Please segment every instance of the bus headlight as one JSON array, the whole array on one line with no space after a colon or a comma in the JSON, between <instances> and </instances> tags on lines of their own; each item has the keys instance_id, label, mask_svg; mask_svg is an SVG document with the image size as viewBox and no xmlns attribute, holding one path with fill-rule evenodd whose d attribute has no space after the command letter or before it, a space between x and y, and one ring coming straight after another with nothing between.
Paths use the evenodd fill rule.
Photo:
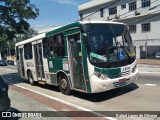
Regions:
<instances>
[{"instance_id":1,"label":"bus headlight","mask_svg":"<svg viewBox=\"0 0 160 120\"><path fill-rule=\"evenodd\" d=\"M137 65L135 65L132 69L132 73L134 73L137 67Z\"/></svg>"},{"instance_id":2,"label":"bus headlight","mask_svg":"<svg viewBox=\"0 0 160 120\"><path fill-rule=\"evenodd\" d=\"M105 80L103 79L108 79L108 76L106 74L98 73L100 72L95 72L94 75L95 75L99 78Z\"/></svg>"}]
</instances>

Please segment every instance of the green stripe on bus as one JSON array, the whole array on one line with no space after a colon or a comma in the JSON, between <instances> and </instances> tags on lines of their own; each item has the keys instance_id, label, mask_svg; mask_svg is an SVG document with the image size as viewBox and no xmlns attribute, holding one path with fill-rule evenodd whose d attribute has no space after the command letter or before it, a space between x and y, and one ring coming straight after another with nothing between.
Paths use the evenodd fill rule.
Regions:
<instances>
[{"instance_id":1,"label":"green stripe on bus","mask_svg":"<svg viewBox=\"0 0 160 120\"><path fill-rule=\"evenodd\" d=\"M64 36L72 35L76 33L80 32L80 28L74 28L76 29L72 29L64 32Z\"/></svg>"},{"instance_id":2,"label":"green stripe on bus","mask_svg":"<svg viewBox=\"0 0 160 120\"><path fill-rule=\"evenodd\" d=\"M80 23L79 22L75 22L77 23L74 23L64 26L61 27L46 33L46 37L48 37L48 36L56 34L61 33L64 31L68 30L72 28L74 29L75 28L80 27Z\"/></svg>"},{"instance_id":3,"label":"green stripe on bus","mask_svg":"<svg viewBox=\"0 0 160 120\"><path fill-rule=\"evenodd\" d=\"M96 73L97 72L104 74L107 74L110 79L111 77L111 79L120 77L121 69L119 68L115 68L103 69L95 67L94 69Z\"/></svg>"},{"instance_id":4,"label":"green stripe on bus","mask_svg":"<svg viewBox=\"0 0 160 120\"><path fill-rule=\"evenodd\" d=\"M83 58L82 56L83 60L83 66L84 70L85 80L88 80L88 82L86 82L87 92L90 93L91 93L91 88L89 78L88 70L87 57L86 50L86 46L85 43L84 45L82 41L82 54ZM83 35L81 35L82 39L83 41Z\"/></svg>"},{"instance_id":5,"label":"green stripe on bus","mask_svg":"<svg viewBox=\"0 0 160 120\"><path fill-rule=\"evenodd\" d=\"M62 65L62 59L64 58L48 58L49 72L57 72L59 70L63 70L63 65L62 67L63 63Z\"/></svg>"}]
</instances>

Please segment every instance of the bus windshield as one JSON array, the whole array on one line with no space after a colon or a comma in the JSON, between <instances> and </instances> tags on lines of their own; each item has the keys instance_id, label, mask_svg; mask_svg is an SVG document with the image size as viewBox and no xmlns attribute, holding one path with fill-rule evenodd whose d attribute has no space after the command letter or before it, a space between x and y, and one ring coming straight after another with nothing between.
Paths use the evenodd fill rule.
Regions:
<instances>
[{"instance_id":1,"label":"bus windshield","mask_svg":"<svg viewBox=\"0 0 160 120\"><path fill-rule=\"evenodd\" d=\"M94 65L98 67L106 67L110 68L115 67L119 67L130 64L135 60L135 53L131 38L128 30L126 25L122 24L86 24L84 27L84 29L85 33L86 31L88 44L87 51L90 62Z\"/></svg>"}]
</instances>

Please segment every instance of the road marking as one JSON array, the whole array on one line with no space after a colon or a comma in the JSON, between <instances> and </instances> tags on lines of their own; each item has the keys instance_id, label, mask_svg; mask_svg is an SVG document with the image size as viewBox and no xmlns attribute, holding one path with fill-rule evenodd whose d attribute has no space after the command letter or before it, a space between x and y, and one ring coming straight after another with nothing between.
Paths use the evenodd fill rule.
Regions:
<instances>
[{"instance_id":1,"label":"road marking","mask_svg":"<svg viewBox=\"0 0 160 120\"><path fill-rule=\"evenodd\" d=\"M155 87L159 85L157 84L136 84L139 86L148 86Z\"/></svg>"},{"instance_id":2,"label":"road marking","mask_svg":"<svg viewBox=\"0 0 160 120\"><path fill-rule=\"evenodd\" d=\"M31 89L24 87L20 85L14 84L12 82L8 81L1 75L2 78L11 84L20 88L33 92L43 96L57 101L67 105L71 106L80 110L87 111L88 111L100 117L104 117L102 118L112 120L118 120L116 119L111 117L107 117L104 115L99 113L86 108L76 105L72 103L70 103L68 102L55 97L44 94Z\"/></svg>"},{"instance_id":3,"label":"road marking","mask_svg":"<svg viewBox=\"0 0 160 120\"><path fill-rule=\"evenodd\" d=\"M157 86L159 85L156 84L144 84L147 86L154 86L152 87Z\"/></svg>"},{"instance_id":4,"label":"road marking","mask_svg":"<svg viewBox=\"0 0 160 120\"><path fill-rule=\"evenodd\" d=\"M8 69L4 68L0 68L1 69L13 71L17 71L18 70Z\"/></svg>"}]
</instances>

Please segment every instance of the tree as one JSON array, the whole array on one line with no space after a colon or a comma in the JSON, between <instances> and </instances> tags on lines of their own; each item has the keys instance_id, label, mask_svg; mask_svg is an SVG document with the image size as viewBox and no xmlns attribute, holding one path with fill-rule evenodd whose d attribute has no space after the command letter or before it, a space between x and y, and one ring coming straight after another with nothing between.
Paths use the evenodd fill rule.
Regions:
<instances>
[{"instance_id":1,"label":"tree","mask_svg":"<svg viewBox=\"0 0 160 120\"><path fill-rule=\"evenodd\" d=\"M6 36L6 40L13 40L15 36L15 34L25 34L25 30L26 31L28 30L30 26L27 20L31 19L35 19L39 14L39 10L35 7L35 5L30 3L30 0L0 0L0 33L0 37Z\"/></svg>"},{"instance_id":2,"label":"tree","mask_svg":"<svg viewBox=\"0 0 160 120\"><path fill-rule=\"evenodd\" d=\"M35 36L38 35L38 32L35 30L31 28L30 27L27 31L23 31L25 32L24 37L24 39L27 39Z\"/></svg>"},{"instance_id":3,"label":"tree","mask_svg":"<svg viewBox=\"0 0 160 120\"><path fill-rule=\"evenodd\" d=\"M21 34L16 35L16 42L18 42L28 39L37 35L38 35L38 32L35 30L31 28L30 27L27 31L23 31L25 32L23 35Z\"/></svg>"},{"instance_id":4,"label":"tree","mask_svg":"<svg viewBox=\"0 0 160 120\"><path fill-rule=\"evenodd\" d=\"M20 34L26 36L26 31L28 31L30 27L29 23L27 22L29 19L33 19L37 18L39 14L39 10L37 9L35 5L30 3L30 0L0 0L0 51L4 51L9 47L8 44L9 43L11 48L13 47L14 49L14 44L15 42L13 41L16 37L17 34Z\"/></svg>"},{"instance_id":5,"label":"tree","mask_svg":"<svg viewBox=\"0 0 160 120\"><path fill-rule=\"evenodd\" d=\"M6 53L6 48L8 48L8 45L6 39L7 38L5 34L2 38L0 35L0 60L1 58L1 54L4 58L5 51Z\"/></svg>"}]
</instances>

